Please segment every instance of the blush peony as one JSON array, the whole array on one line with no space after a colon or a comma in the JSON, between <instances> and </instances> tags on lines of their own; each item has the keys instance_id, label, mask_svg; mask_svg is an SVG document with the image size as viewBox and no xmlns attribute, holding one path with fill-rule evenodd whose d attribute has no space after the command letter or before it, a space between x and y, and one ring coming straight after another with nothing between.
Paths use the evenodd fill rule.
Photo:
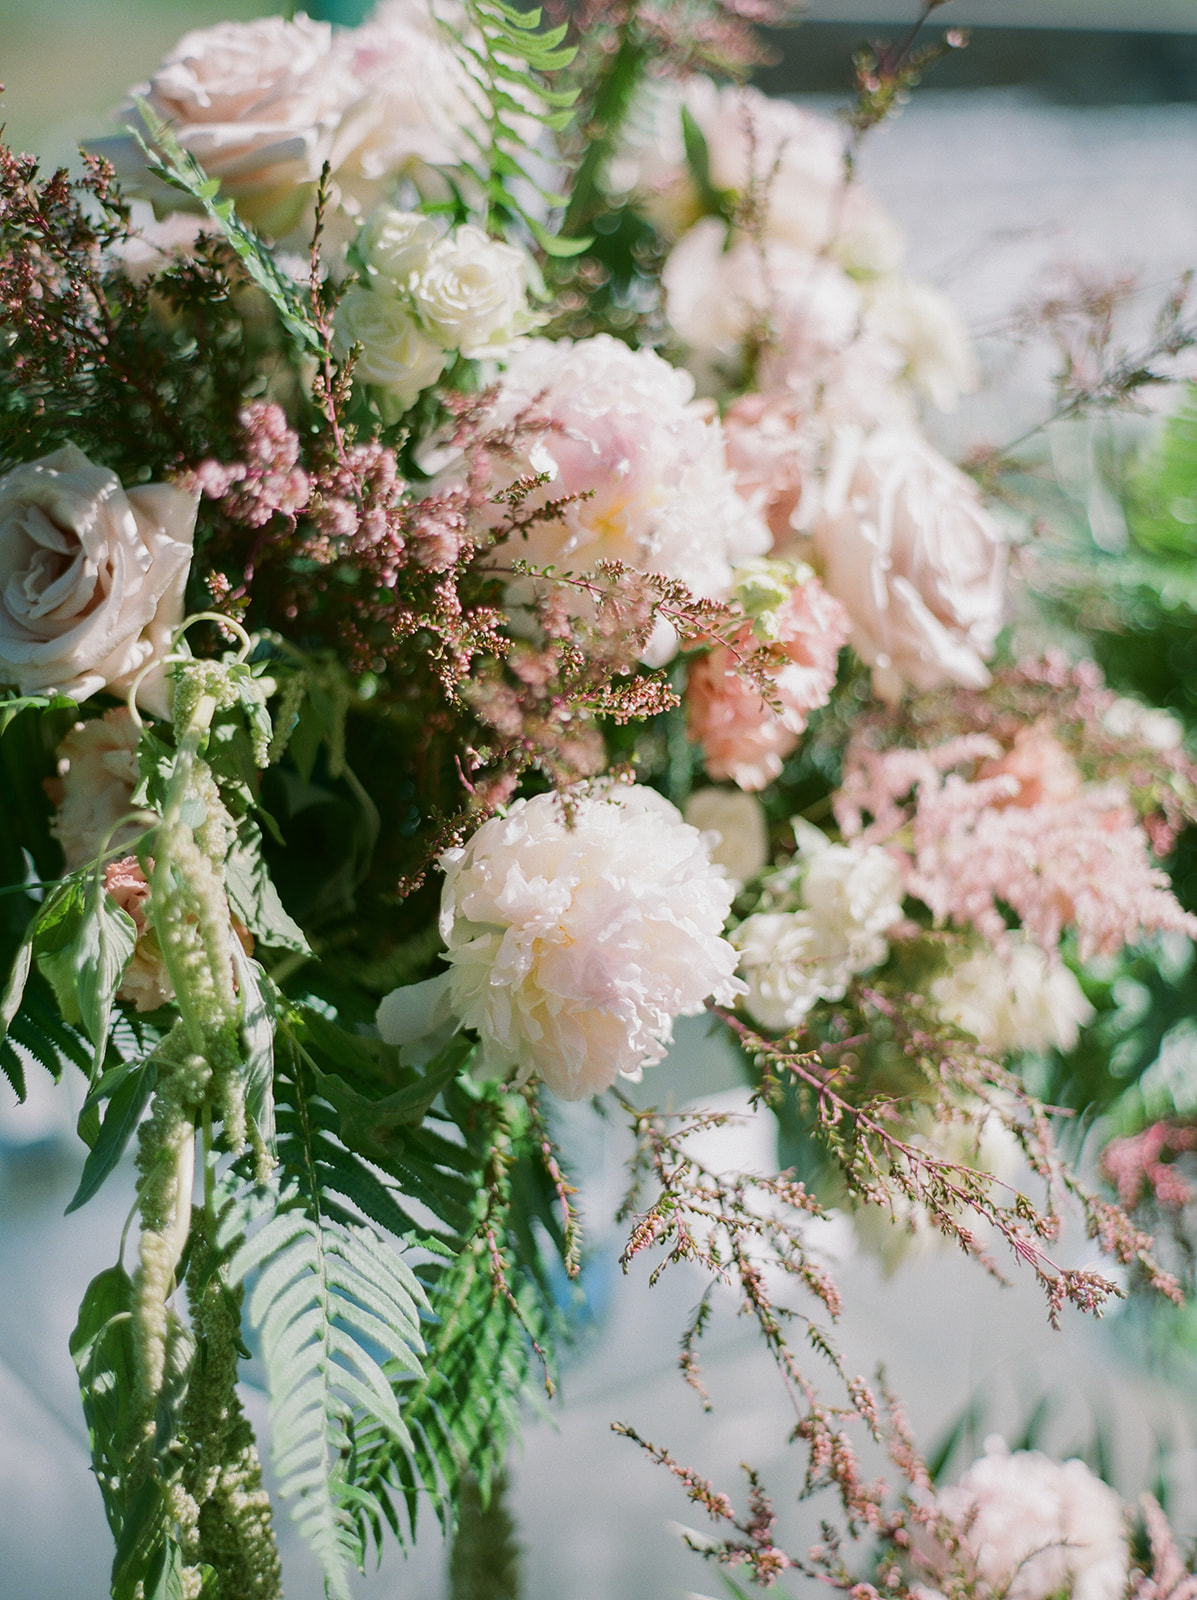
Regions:
<instances>
[{"instance_id":1,"label":"blush peony","mask_svg":"<svg viewBox=\"0 0 1197 1600\"><path fill-rule=\"evenodd\" d=\"M439 926L447 947L449 1007L461 1024L477 1031L486 1069L517 1072L519 1082L539 1076L561 1099L590 1097L665 1056L675 1017L700 1013L708 996L727 1004L743 989L734 976L736 953L721 932L734 891L720 869L713 866L701 834L655 791L637 786L596 785L563 799L550 793L514 802L506 816L486 821L464 848L447 851Z\"/></svg>"},{"instance_id":2,"label":"blush peony","mask_svg":"<svg viewBox=\"0 0 1197 1600\"><path fill-rule=\"evenodd\" d=\"M992 654L1004 616L1005 543L999 528L983 506L976 486L909 428L879 429L869 435L854 426L834 428L829 464L811 531L827 588L843 603L852 621L851 644L874 671L874 688L885 699L896 700L906 685L922 692L952 684L981 688L990 682L985 660Z\"/></svg>"},{"instance_id":3,"label":"blush peony","mask_svg":"<svg viewBox=\"0 0 1197 1600\"><path fill-rule=\"evenodd\" d=\"M938 1493L935 1507L958 1531L954 1558L931 1534L921 1535L915 1544L921 1563L938 1579L958 1574L969 1582L969 1592L1000 1594L1011 1600L1044 1600L1065 1594L1072 1600L1121 1600L1130 1574L1125 1511L1116 1493L1077 1458L1060 1463L1037 1451L1009 1452L1002 1438L986 1439L986 1454L971 1466L958 1483Z\"/></svg>"},{"instance_id":4,"label":"blush peony","mask_svg":"<svg viewBox=\"0 0 1197 1600\"><path fill-rule=\"evenodd\" d=\"M193 496L165 483L124 489L111 471L94 464L76 447L67 445L47 456L0 476L0 683L13 684L23 693L62 693L81 701L104 688L120 695L144 666L167 655L171 632L182 621L184 590L191 559L197 504ZM166 684L160 670L142 680L137 700L156 714L168 715Z\"/></svg>"},{"instance_id":5,"label":"blush peony","mask_svg":"<svg viewBox=\"0 0 1197 1600\"><path fill-rule=\"evenodd\" d=\"M496 464L495 492L522 475L548 473L550 481L523 503L526 509L563 496L581 496L552 519L538 521L498 552L573 573L591 571L600 560L615 559L639 570L681 580L695 595L723 599L731 588L734 565L769 548L769 531L735 489L719 422L693 400L693 380L648 349L633 350L610 336L600 335L579 342L531 339L513 355L486 424L497 429L527 418L512 458ZM658 666L674 652L677 639L667 624L660 624L650 646L650 660Z\"/></svg>"}]
</instances>

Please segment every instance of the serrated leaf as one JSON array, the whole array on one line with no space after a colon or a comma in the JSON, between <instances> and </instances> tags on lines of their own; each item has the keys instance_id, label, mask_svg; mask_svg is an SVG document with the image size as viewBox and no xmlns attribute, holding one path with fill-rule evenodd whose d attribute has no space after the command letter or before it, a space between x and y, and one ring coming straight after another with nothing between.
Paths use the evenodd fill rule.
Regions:
<instances>
[{"instance_id":1,"label":"serrated leaf","mask_svg":"<svg viewBox=\"0 0 1197 1600\"><path fill-rule=\"evenodd\" d=\"M110 1098L98 1135L87 1156L77 1189L66 1209L68 1215L81 1207L96 1193L119 1162L130 1138L139 1121L157 1081L157 1064L151 1060L128 1072Z\"/></svg>"},{"instance_id":2,"label":"serrated leaf","mask_svg":"<svg viewBox=\"0 0 1197 1600\"><path fill-rule=\"evenodd\" d=\"M268 948L288 950L302 954L311 954L310 947L302 929L286 910L262 857L260 833L249 818L243 818L238 824L236 840L225 861L225 883L231 909L244 924L255 940Z\"/></svg>"},{"instance_id":3,"label":"serrated leaf","mask_svg":"<svg viewBox=\"0 0 1197 1600\"><path fill-rule=\"evenodd\" d=\"M260 966L246 955L239 942L232 940L233 963L238 989L246 1111L264 1147L274 1157L276 1136L273 1091L274 1057L274 1039L278 1009L273 988Z\"/></svg>"},{"instance_id":4,"label":"serrated leaf","mask_svg":"<svg viewBox=\"0 0 1197 1600\"><path fill-rule=\"evenodd\" d=\"M102 1061L117 991L135 950L136 924L106 891L100 878L91 874L86 883L73 881L52 908L52 914L38 919L34 931L34 951L38 966L51 985L65 1021L81 1024L95 1048L97 1062Z\"/></svg>"}]
</instances>

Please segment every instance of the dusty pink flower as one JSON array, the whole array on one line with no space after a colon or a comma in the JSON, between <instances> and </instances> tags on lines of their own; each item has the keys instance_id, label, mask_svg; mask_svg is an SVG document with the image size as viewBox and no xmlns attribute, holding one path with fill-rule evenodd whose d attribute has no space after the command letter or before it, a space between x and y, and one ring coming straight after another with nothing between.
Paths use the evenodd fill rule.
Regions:
<instances>
[{"instance_id":1,"label":"dusty pink flower","mask_svg":"<svg viewBox=\"0 0 1197 1600\"><path fill-rule=\"evenodd\" d=\"M334 46L330 25L299 15L288 21L275 16L228 22L187 33L166 57L149 82L135 91L231 198L246 219L276 236L296 225L326 160L338 165L336 142L345 112L362 91ZM179 195L159 184L153 187L132 134L95 142L128 181L153 188L154 199L177 208ZM130 122L137 112L129 105L122 114Z\"/></svg>"},{"instance_id":2,"label":"dusty pink flower","mask_svg":"<svg viewBox=\"0 0 1197 1600\"><path fill-rule=\"evenodd\" d=\"M129 856L109 864L105 870L105 888L119 907L131 917L136 927L136 943L133 956L117 992L116 998L133 1004L138 1011L151 1011L173 999L174 992L158 940L147 920L146 904L150 896L150 888L136 856Z\"/></svg>"},{"instance_id":3,"label":"dusty pink flower","mask_svg":"<svg viewBox=\"0 0 1197 1600\"><path fill-rule=\"evenodd\" d=\"M1005 1595L1010 1600L1045 1600L1065 1593L1073 1600L1121 1600L1130 1571L1125 1510L1116 1493L1077 1459L1060 1463L1037 1451L1010 1452L996 1435L986 1441L986 1454L971 1466L958 1483L938 1493L935 1509L954 1525L954 1555L930 1533L917 1539L919 1556L936 1577L955 1572L971 1580L970 1592Z\"/></svg>"},{"instance_id":4,"label":"dusty pink flower","mask_svg":"<svg viewBox=\"0 0 1197 1600\"><path fill-rule=\"evenodd\" d=\"M836 677L838 652L848 636L848 618L843 608L813 576L797 586L776 613L777 641L786 657L785 664L765 668L779 706L771 706L737 667L737 654L724 645L717 645L690 665L686 693L688 735L703 747L705 771L714 779L730 779L746 790L761 790L781 773L783 760L796 746L811 711L827 702ZM736 643L736 651L750 656L754 647L751 625L745 627Z\"/></svg>"},{"instance_id":5,"label":"dusty pink flower","mask_svg":"<svg viewBox=\"0 0 1197 1600\"><path fill-rule=\"evenodd\" d=\"M704 838L659 793L636 785L598 784L574 789L566 801L551 792L514 802L506 815L485 822L462 849L446 851L440 922L451 970L418 990L424 1027L451 1017L478 1032L483 1063L492 1070L516 1069L520 1082L537 1075L562 1099L578 1099L601 1093L621 1074L632 1078L665 1055L676 1016L700 1013L708 995L729 1004L744 987L733 977L737 954L721 933L734 890L720 869L712 866ZM403 1044L414 1038L408 991L400 990L383 1002L378 1021L384 1037Z\"/></svg>"},{"instance_id":6,"label":"dusty pink flower","mask_svg":"<svg viewBox=\"0 0 1197 1600\"><path fill-rule=\"evenodd\" d=\"M291 517L306 506L312 490L308 474L298 465L300 446L298 435L291 429L280 406L272 402L254 401L243 408L238 417L245 460L228 464L206 459L194 469L193 478L207 498L222 500L227 516L253 529L264 526L277 513Z\"/></svg>"},{"instance_id":7,"label":"dusty pink flower","mask_svg":"<svg viewBox=\"0 0 1197 1600\"><path fill-rule=\"evenodd\" d=\"M908 828L906 891L922 899L939 920L973 927L993 945L1005 945L1008 931L1002 905L1008 906L1041 949L1051 953L1068 927L1077 930L1081 960L1115 952L1151 929L1197 935L1197 918L1184 912L1174 897L1167 874L1152 865L1147 838L1122 789L1116 783L1075 785L1064 750L1042 729L1030 729L1009 753L986 735L963 736L935 749L874 751L855 741L846 756L844 785L836 801L836 815L846 834L878 843ZM1010 766L985 777L981 771L1000 767L1008 758Z\"/></svg>"},{"instance_id":8,"label":"dusty pink flower","mask_svg":"<svg viewBox=\"0 0 1197 1600\"><path fill-rule=\"evenodd\" d=\"M145 826L134 821L118 826L131 808L131 797L139 782L137 750L141 731L125 706L107 711L102 717L77 724L63 739L58 748L58 778L53 782L56 811L51 827L63 850L68 872L91 861L105 845L119 846L137 838Z\"/></svg>"},{"instance_id":9,"label":"dusty pink flower","mask_svg":"<svg viewBox=\"0 0 1197 1600\"><path fill-rule=\"evenodd\" d=\"M738 398L723 416L728 463L735 475L737 489L765 520L773 536L773 552L786 554L797 537L798 516L804 488L812 481L819 464L819 439L807 410L794 395L751 393Z\"/></svg>"},{"instance_id":10,"label":"dusty pink flower","mask_svg":"<svg viewBox=\"0 0 1197 1600\"><path fill-rule=\"evenodd\" d=\"M191 560L197 497L168 484L147 484L125 490L112 472L91 462L77 447L69 444L35 462L18 466L0 477L0 683L14 684L23 694L62 693L81 701L103 689L124 694L142 669L166 656L172 630L182 621L184 590ZM137 700L160 716L168 714L167 686L160 666L142 679Z\"/></svg>"},{"instance_id":11,"label":"dusty pink flower","mask_svg":"<svg viewBox=\"0 0 1197 1600\"><path fill-rule=\"evenodd\" d=\"M570 573L591 572L601 560L617 560L638 570L681 580L695 596L724 598L732 586L734 565L768 549L769 531L735 490L719 421L693 399L693 379L648 349L633 350L607 335L577 341L530 339L513 355L483 427L499 430L518 423L516 448L510 457L493 459L492 494L518 479L543 474L550 480L522 502L521 512L564 497L577 496L554 517L536 521L495 549L495 565L515 557ZM673 628L661 622L645 658L660 665L677 649ZM497 504L491 513L498 524L505 509ZM448 469L447 480L460 476L461 467Z\"/></svg>"}]
</instances>

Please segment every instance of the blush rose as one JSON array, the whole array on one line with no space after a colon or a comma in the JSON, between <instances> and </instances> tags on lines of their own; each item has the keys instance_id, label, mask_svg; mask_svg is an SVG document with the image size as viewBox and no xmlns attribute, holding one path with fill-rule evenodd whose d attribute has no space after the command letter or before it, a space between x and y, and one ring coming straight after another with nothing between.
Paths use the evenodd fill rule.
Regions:
<instances>
[{"instance_id":1,"label":"blush rose","mask_svg":"<svg viewBox=\"0 0 1197 1600\"><path fill-rule=\"evenodd\" d=\"M185 584L191 559L196 513L196 497L168 484L152 484L125 490L112 472L91 462L76 446L67 445L40 460L17 467L0 477L0 683L12 684L22 693L60 693L81 701L104 688L120 695L144 667L167 654L172 630L182 621ZM159 715L169 714L164 675L160 669L147 674L138 690L138 702Z\"/></svg>"}]
</instances>

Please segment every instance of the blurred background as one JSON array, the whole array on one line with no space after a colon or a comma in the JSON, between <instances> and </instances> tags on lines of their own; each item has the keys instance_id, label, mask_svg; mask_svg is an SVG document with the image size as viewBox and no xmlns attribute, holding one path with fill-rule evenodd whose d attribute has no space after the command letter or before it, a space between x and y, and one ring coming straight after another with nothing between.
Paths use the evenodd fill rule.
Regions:
<instances>
[{"instance_id":1,"label":"blurred background","mask_svg":"<svg viewBox=\"0 0 1197 1600\"><path fill-rule=\"evenodd\" d=\"M939 428L955 452L1014 439L1049 410L1050 356L1020 334L1019 311L1064 278L1135 279L1143 319L1197 259L1197 0L953 0L932 21L972 29L971 44L936 67L900 116L867 139L861 173L907 232L909 272L949 292L975 334L985 375L982 391ZM725 1306L707 1353L712 1416L674 1374L677 1340L702 1284L678 1274L653 1291L615 1266L622 1132L588 1108L568 1108L559 1133L582 1183L595 1260L585 1283L593 1325L563 1377L561 1403L532 1418L498 1519L481 1531L482 1562L451 1564L430 1516L418 1553L406 1562L395 1553L359 1590L374 1599L670 1600L725 1593L718 1575L681 1544L690 1509L681 1489L609 1430L623 1419L733 1494L742 1459L762 1470L782 1514L782 1536L815 1535L813 1517L794 1505L800 1474L773 1379L748 1332ZM990 1429L1100 1461L1123 1494L1166 1487L1181 1531L1197 1533L1197 1465L1190 1372L1152 1370L1128 1316L1048 1331L1040 1297L1025 1282L1006 1290L944 1251L908 1252L895 1273L844 1224L826 1227L821 1246L840 1272L847 1305L840 1339L850 1368L868 1370L880 1358L929 1451L963 1418L976 1450ZM105 1593L110 1541L93 1481L67 1341L85 1281L115 1255L132 1188L116 1178L81 1213L62 1219L81 1164L72 1124L82 1085L41 1082L22 1108L0 1080L0 1590L3 1600L68 1600ZM186 29L278 8L230 0L0 0L0 117L15 148L37 150L47 166L70 160L77 140L106 130L108 113ZM896 38L919 12L915 0L813 0L803 24L777 36L778 59L757 78L770 93L796 95L828 113L847 102L851 52L867 38ZM736 1062L692 1023L640 1092L655 1104L713 1097L726 1108L745 1103ZM318 1600L319 1580L281 1517L288 1600ZM766 1132L728 1133L714 1153L726 1166L771 1164ZM310 9L337 22L360 21L365 5L346 0ZM1070 1265L1091 1261L1085 1240L1065 1239L1058 1255ZM1192 1043L1176 1069L1197 1079ZM251 1389L251 1415L261 1424L265 1405Z\"/></svg>"}]
</instances>

